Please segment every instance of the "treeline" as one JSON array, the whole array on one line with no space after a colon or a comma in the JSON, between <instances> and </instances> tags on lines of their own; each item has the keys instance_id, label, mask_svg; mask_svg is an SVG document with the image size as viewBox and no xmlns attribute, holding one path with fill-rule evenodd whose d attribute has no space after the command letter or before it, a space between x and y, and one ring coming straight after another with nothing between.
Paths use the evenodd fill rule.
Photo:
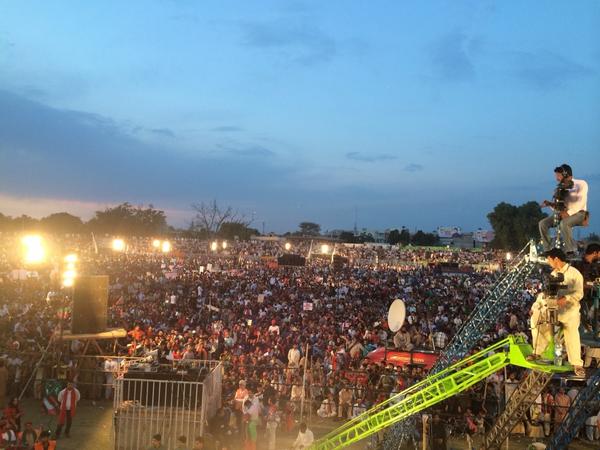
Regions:
<instances>
[{"instance_id":1,"label":"treeline","mask_svg":"<svg viewBox=\"0 0 600 450\"><path fill-rule=\"evenodd\" d=\"M0 213L0 232L43 232L55 234L64 234L69 233L78 234L92 232L102 234L129 236L154 236L175 235L207 239L213 237L249 239L251 235L259 235L258 230L251 228L245 223L237 219L230 209L221 212L216 204L211 204L217 211L211 209L205 213L197 212L195 217L186 229L177 229L167 224L167 219L164 211L155 208L151 205L147 206L135 206L126 202L114 207L109 207L101 211L96 211L93 218L86 222L76 216L65 212L55 213L40 219L36 219L26 215L18 217L11 217ZM218 221L208 221L209 214L211 218L218 217Z\"/></svg>"},{"instance_id":2,"label":"treeline","mask_svg":"<svg viewBox=\"0 0 600 450\"><path fill-rule=\"evenodd\" d=\"M48 233L85 233L90 232L142 236L148 236L167 233L171 230L167 223L167 217L164 212L156 209L152 205L146 206L134 206L129 203L122 204L102 211L97 211L91 219L85 222L78 217L65 212L56 213L40 219L35 219L26 215L18 217L11 217L0 213L0 231L9 232L34 231L42 231Z\"/></svg>"},{"instance_id":3,"label":"treeline","mask_svg":"<svg viewBox=\"0 0 600 450\"><path fill-rule=\"evenodd\" d=\"M134 206L128 203L123 204L100 211L96 211L94 217L85 223L81 218L65 212L55 213L40 219L36 219L26 215L14 218L0 213L0 232L25 232L36 231L61 234L68 233L84 233L89 232L126 235L147 236L167 233L173 229L167 225L165 211L157 210L151 204L147 207L141 206Z\"/></svg>"}]
</instances>

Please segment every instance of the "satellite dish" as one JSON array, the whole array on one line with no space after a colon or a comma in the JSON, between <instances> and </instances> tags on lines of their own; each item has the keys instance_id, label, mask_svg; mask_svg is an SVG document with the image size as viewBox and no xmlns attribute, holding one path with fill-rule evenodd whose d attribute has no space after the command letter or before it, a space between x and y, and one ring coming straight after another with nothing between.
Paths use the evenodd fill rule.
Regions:
<instances>
[{"instance_id":1,"label":"satellite dish","mask_svg":"<svg viewBox=\"0 0 600 450\"><path fill-rule=\"evenodd\" d=\"M406 314L406 310L404 302L399 299L395 299L391 305L388 312L388 323L389 329L393 332L400 330L405 320Z\"/></svg>"}]
</instances>

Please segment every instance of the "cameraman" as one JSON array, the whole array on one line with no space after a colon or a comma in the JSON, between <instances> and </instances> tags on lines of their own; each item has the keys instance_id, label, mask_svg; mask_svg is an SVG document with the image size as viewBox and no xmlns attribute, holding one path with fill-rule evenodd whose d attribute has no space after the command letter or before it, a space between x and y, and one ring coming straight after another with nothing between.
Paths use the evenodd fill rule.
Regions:
<instances>
[{"instance_id":1,"label":"cameraman","mask_svg":"<svg viewBox=\"0 0 600 450\"><path fill-rule=\"evenodd\" d=\"M563 328L565 344L569 362L573 367L576 375L584 378L585 374L581 357L581 347L579 331L580 319L580 301L583 297L583 277L579 271L566 262L567 258L562 250L554 248L544 254L553 270L551 276L556 277L559 272L563 274L565 287L558 290L557 296L558 314L558 320ZM550 342L552 330L550 326L541 326L531 323L535 327L532 331L534 354L531 359L538 359L545 346L539 344ZM536 314L536 309L542 309L546 308L544 294L540 294L532 307L532 314Z\"/></svg>"},{"instance_id":2,"label":"cameraman","mask_svg":"<svg viewBox=\"0 0 600 450\"><path fill-rule=\"evenodd\" d=\"M587 200L588 186L587 182L573 178L572 169L569 165L564 164L554 169L555 177L558 183L555 193L555 197L553 202L545 200L541 203L541 207L549 207L556 210L555 213L560 215L560 222L559 226L564 245L563 249L568 255L577 253L577 246L572 237L572 227L582 225L587 218ZM544 247L544 251L548 251L552 246L549 233L549 229L554 226L554 213L539 222L539 229L542 241ZM558 198L565 189L569 193L563 198Z\"/></svg>"}]
</instances>

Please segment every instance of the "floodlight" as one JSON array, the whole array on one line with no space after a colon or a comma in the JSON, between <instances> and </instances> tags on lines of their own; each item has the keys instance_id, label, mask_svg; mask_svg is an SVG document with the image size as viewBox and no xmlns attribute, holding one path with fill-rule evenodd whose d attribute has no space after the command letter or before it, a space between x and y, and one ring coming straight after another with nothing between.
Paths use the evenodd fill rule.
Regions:
<instances>
[{"instance_id":1,"label":"floodlight","mask_svg":"<svg viewBox=\"0 0 600 450\"><path fill-rule=\"evenodd\" d=\"M43 262L46 256L46 252L43 245L43 241L40 235L27 235L22 238L22 243L25 248L24 257L25 262L31 264L37 264Z\"/></svg>"},{"instance_id":2,"label":"floodlight","mask_svg":"<svg viewBox=\"0 0 600 450\"><path fill-rule=\"evenodd\" d=\"M114 251L121 252L125 250L125 244L124 240L120 239L114 239L112 242L112 248Z\"/></svg>"},{"instance_id":3,"label":"floodlight","mask_svg":"<svg viewBox=\"0 0 600 450\"><path fill-rule=\"evenodd\" d=\"M211 244L211 249L212 251L216 251L218 247L218 243L215 241L214 240Z\"/></svg>"},{"instance_id":4,"label":"floodlight","mask_svg":"<svg viewBox=\"0 0 600 450\"><path fill-rule=\"evenodd\" d=\"M508 261L512 260L512 254L509 252L507 252L505 256L506 260Z\"/></svg>"},{"instance_id":5,"label":"floodlight","mask_svg":"<svg viewBox=\"0 0 600 450\"><path fill-rule=\"evenodd\" d=\"M63 281L62 285L65 287L73 287L74 283L74 279L72 278L64 278Z\"/></svg>"},{"instance_id":6,"label":"floodlight","mask_svg":"<svg viewBox=\"0 0 600 450\"><path fill-rule=\"evenodd\" d=\"M168 241L163 241L161 245L161 250L163 253L167 253L170 252L172 247L170 242Z\"/></svg>"},{"instance_id":7,"label":"floodlight","mask_svg":"<svg viewBox=\"0 0 600 450\"><path fill-rule=\"evenodd\" d=\"M323 253L324 254L329 253L329 245L325 244L324 243L321 247L321 253Z\"/></svg>"},{"instance_id":8,"label":"floodlight","mask_svg":"<svg viewBox=\"0 0 600 450\"><path fill-rule=\"evenodd\" d=\"M63 272L63 278L67 279L71 278L75 278L76 276L76 271L74 270L65 270L67 271Z\"/></svg>"},{"instance_id":9,"label":"floodlight","mask_svg":"<svg viewBox=\"0 0 600 450\"><path fill-rule=\"evenodd\" d=\"M157 239L155 239L154 241L153 239L152 245L154 248L158 248L161 247L161 241Z\"/></svg>"},{"instance_id":10,"label":"floodlight","mask_svg":"<svg viewBox=\"0 0 600 450\"><path fill-rule=\"evenodd\" d=\"M291 243L287 242L286 241L284 248L285 246L285 250L288 251L291 249Z\"/></svg>"},{"instance_id":11,"label":"floodlight","mask_svg":"<svg viewBox=\"0 0 600 450\"><path fill-rule=\"evenodd\" d=\"M228 244L227 245L227 241L223 241L222 244L222 248L225 249L226 249Z\"/></svg>"},{"instance_id":12,"label":"floodlight","mask_svg":"<svg viewBox=\"0 0 600 450\"><path fill-rule=\"evenodd\" d=\"M65 256L64 261L67 263L73 263L77 262L78 258L76 254L72 253Z\"/></svg>"}]
</instances>

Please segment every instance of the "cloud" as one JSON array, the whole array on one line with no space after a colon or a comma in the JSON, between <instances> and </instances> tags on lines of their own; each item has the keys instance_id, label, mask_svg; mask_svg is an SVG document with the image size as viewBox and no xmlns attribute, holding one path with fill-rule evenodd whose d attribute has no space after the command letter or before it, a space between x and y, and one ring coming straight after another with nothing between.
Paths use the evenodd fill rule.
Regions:
<instances>
[{"instance_id":1,"label":"cloud","mask_svg":"<svg viewBox=\"0 0 600 450\"><path fill-rule=\"evenodd\" d=\"M545 90L559 88L568 83L594 74L594 70L580 64L553 52L547 51L540 51L536 52L513 52L511 55L516 76L524 83L535 88Z\"/></svg>"},{"instance_id":2,"label":"cloud","mask_svg":"<svg viewBox=\"0 0 600 450\"><path fill-rule=\"evenodd\" d=\"M211 129L210 131L223 133L238 132L242 131L244 130L240 127L236 126L219 126Z\"/></svg>"},{"instance_id":3,"label":"cloud","mask_svg":"<svg viewBox=\"0 0 600 450\"><path fill-rule=\"evenodd\" d=\"M207 198L217 197L224 201L266 201L276 190L279 195L287 195L286 180L298 171L266 156L273 155L271 150L249 143L238 142L228 148L230 154L221 154L203 149L200 142L198 152L192 153L179 149L175 140L158 140L159 144L147 139L139 139L131 126L118 123L108 117L82 112L57 109L7 91L0 91L0 158L0 190L3 194L31 198L72 198L84 202L119 203L123 201L140 202L168 202L173 208ZM246 158L232 158L242 155ZM154 130L167 130L159 127Z\"/></svg>"},{"instance_id":4,"label":"cloud","mask_svg":"<svg viewBox=\"0 0 600 450\"><path fill-rule=\"evenodd\" d=\"M434 77L440 80L451 82L459 82L472 80L475 76L475 68L472 58L473 54L477 52L481 44L479 39L469 37L461 31L454 31L441 37L430 45L429 50L429 56Z\"/></svg>"},{"instance_id":5,"label":"cloud","mask_svg":"<svg viewBox=\"0 0 600 450\"><path fill-rule=\"evenodd\" d=\"M252 157L257 157L261 158L274 156L275 152L264 147L259 145L249 145L239 144L218 144L217 147L223 151L230 154L235 156Z\"/></svg>"},{"instance_id":6,"label":"cloud","mask_svg":"<svg viewBox=\"0 0 600 450\"><path fill-rule=\"evenodd\" d=\"M403 170L407 172L418 172L424 170L424 168L423 166L419 164L412 163L407 165L406 165Z\"/></svg>"},{"instance_id":7,"label":"cloud","mask_svg":"<svg viewBox=\"0 0 600 450\"><path fill-rule=\"evenodd\" d=\"M174 138L176 137L175 133L171 130L167 128L160 128L156 129L149 129L150 132L157 135L170 138Z\"/></svg>"},{"instance_id":8,"label":"cloud","mask_svg":"<svg viewBox=\"0 0 600 450\"><path fill-rule=\"evenodd\" d=\"M337 52L336 40L327 35L313 24L302 22L291 24L287 22L280 21L268 23L247 23L242 25L243 40L246 45L266 51L274 52L280 58L299 64L308 66L327 62L333 59Z\"/></svg>"},{"instance_id":9,"label":"cloud","mask_svg":"<svg viewBox=\"0 0 600 450\"><path fill-rule=\"evenodd\" d=\"M365 162L374 162L392 160L398 159L395 155L387 154L378 154L372 155L368 154L364 154L360 152L348 152L346 155L347 158L351 160Z\"/></svg>"}]
</instances>

